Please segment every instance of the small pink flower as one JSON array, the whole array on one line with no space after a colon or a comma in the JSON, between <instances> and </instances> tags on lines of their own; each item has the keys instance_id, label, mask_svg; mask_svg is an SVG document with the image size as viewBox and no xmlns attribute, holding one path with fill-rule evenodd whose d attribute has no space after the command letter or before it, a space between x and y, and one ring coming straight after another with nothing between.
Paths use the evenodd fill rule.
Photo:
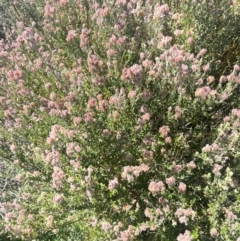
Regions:
<instances>
[{"instance_id":1,"label":"small pink flower","mask_svg":"<svg viewBox=\"0 0 240 241\"><path fill-rule=\"evenodd\" d=\"M150 68L153 64L153 62L148 59L147 59L143 61L142 64L145 68Z\"/></svg>"},{"instance_id":2,"label":"small pink flower","mask_svg":"<svg viewBox=\"0 0 240 241\"><path fill-rule=\"evenodd\" d=\"M227 79L227 77L223 75L220 77L220 78L219 82L222 83L224 83Z\"/></svg>"},{"instance_id":3,"label":"small pink flower","mask_svg":"<svg viewBox=\"0 0 240 241\"><path fill-rule=\"evenodd\" d=\"M23 179L24 179L22 174L17 174L15 177L15 179L19 182L23 181Z\"/></svg>"},{"instance_id":4,"label":"small pink flower","mask_svg":"<svg viewBox=\"0 0 240 241\"><path fill-rule=\"evenodd\" d=\"M187 225L187 220L186 216L181 216L179 219L180 224L181 223L185 223L183 224Z\"/></svg>"},{"instance_id":5,"label":"small pink flower","mask_svg":"<svg viewBox=\"0 0 240 241\"><path fill-rule=\"evenodd\" d=\"M80 117L74 117L73 120L74 126L76 126L80 123L81 119Z\"/></svg>"},{"instance_id":6,"label":"small pink flower","mask_svg":"<svg viewBox=\"0 0 240 241\"><path fill-rule=\"evenodd\" d=\"M142 78L143 70L141 65L135 64L134 65L127 69L126 70L126 76L129 81L136 84L139 84Z\"/></svg>"},{"instance_id":7,"label":"small pink flower","mask_svg":"<svg viewBox=\"0 0 240 241\"><path fill-rule=\"evenodd\" d=\"M76 152L81 152L81 148L79 146L75 146L74 148Z\"/></svg>"},{"instance_id":8,"label":"small pink flower","mask_svg":"<svg viewBox=\"0 0 240 241\"><path fill-rule=\"evenodd\" d=\"M174 165L172 169L173 171L177 173L181 172L182 168L182 165L178 164L179 165Z\"/></svg>"},{"instance_id":9,"label":"small pink flower","mask_svg":"<svg viewBox=\"0 0 240 241\"><path fill-rule=\"evenodd\" d=\"M53 199L53 203L58 204L62 203L64 201L64 197L63 194L56 194Z\"/></svg>"},{"instance_id":10,"label":"small pink flower","mask_svg":"<svg viewBox=\"0 0 240 241\"><path fill-rule=\"evenodd\" d=\"M146 104L143 104L140 109L140 112L143 113L147 113L148 112L148 108Z\"/></svg>"},{"instance_id":11,"label":"small pink flower","mask_svg":"<svg viewBox=\"0 0 240 241\"><path fill-rule=\"evenodd\" d=\"M170 187L174 186L176 181L174 177L169 177L171 178L166 178L166 182L169 187Z\"/></svg>"},{"instance_id":12,"label":"small pink flower","mask_svg":"<svg viewBox=\"0 0 240 241\"><path fill-rule=\"evenodd\" d=\"M220 149L220 147L215 143L213 143L211 147L212 151L216 151Z\"/></svg>"},{"instance_id":13,"label":"small pink flower","mask_svg":"<svg viewBox=\"0 0 240 241\"><path fill-rule=\"evenodd\" d=\"M202 78L200 78L197 82L196 84L199 85L203 85L204 82Z\"/></svg>"},{"instance_id":14,"label":"small pink flower","mask_svg":"<svg viewBox=\"0 0 240 241\"><path fill-rule=\"evenodd\" d=\"M163 48L164 47L168 46L171 42L172 41L172 37L168 36L164 36L164 38L163 36L160 42L159 46Z\"/></svg>"},{"instance_id":15,"label":"small pink flower","mask_svg":"<svg viewBox=\"0 0 240 241\"><path fill-rule=\"evenodd\" d=\"M193 37L189 37L187 40L187 43L190 45L192 45L194 41L194 38Z\"/></svg>"},{"instance_id":16,"label":"small pink flower","mask_svg":"<svg viewBox=\"0 0 240 241\"><path fill-rule=\"evenodd\" d=\"M235 64L234 67L234 71L239 72L240 70L240 66L237 64Z\"/></svg>"},{"instance_id":17,"label":"small pink flower","mask_svg":"<svg viewBox=\"0 0 240 241\"><path fill-rule=\"evenodd\" d=\"M143 157L146 159L152 159L153 157L153 152L145 149L143 149Z\"/></svg>"},{"instance_id":18,"label":"small pink flower","mask_svg":"<svg viewBox=\"0 0 240 241\"><path fill-rule=\"evenodd\" d=\"M98 222L97 218L93 217L93 219L92 217L90 221L93 228L94 227L96 226Z\"/></svg>"},{"instance_id":19,"label":"small pink flower","mask_svg":"<svg viewBox=\"0 0 240 241\"><path fill-rule=\"evenodd\" d=\"M170 144L172 141L171 137L167 137L164 139L165 143Z\"/></svg>"},{"instance_id":20,"label":"small pink flower","mask_svg":"<svg viewBox=\"0 0 240 241\"><path fill-rule=\"evenodd\" d=\"M149 220L153 220L154 216L150 211L148 207L147 207L144 212L145 216L149 218L151 219Z\"/></svg>"},{"instance_id":21,"label":"small pink flower","mask_svg":"<svg viewBox=\"0 0 240 241\"><path fill-rule=\"evenodd\" d=\"M17 149L17 146L13 144L14 145L10 145L10 149L13 154L15 154Z\"/></svg>"},{"instance_id":22,"label":"small pink flower","mask_svg":"<svg viewBox=\"0 0 240 241\"><path fill-rule=\"evenodd\" d=\"M227 93L226 94L225 92L221 94L220 97L221 100L225 100L229 98L227 97L229 97Z\"/></svg>"},{"instance_id":23,"label":"small pink flower","mask_svg":"<svg viewBox=\"0 0 240 241\"><path fill-rule=\"evenodd\" d=\"M126 37L124 36L122 37L121 37L117 40L117 44L118 46L122 46L126 41Z\"/></svg>"},{"instance_id":24,"label":"small pink flower","mask_svg":"<svg viewBox=\"0 0 240 241\"><path fill-rule=\"evenodd\" d=\"M229 116L225 116L223 120L225 122L229 122L230 121L230 117Z\"/></svg>"},{"instance_id":25,"label":"small pink flower","mask_svg":"<svg viewBox=\"0 0 240 241\"><path fill-rule=\"evenodd\" d=\"M98 101L94 98L92 98L88 100L87 109L87 110L91 110L90 109L96 106L97 102Z\"/></svg>"},{"instance_id":26,"label":"small pink flower","mask_svg":"<svg viewBox=\"0 0 240 241\"><path fill-rule=\"evenodd\" d=\"M146 231L148 227L148 224L146 223L142 223L140 227L141 232L142 231Z\"/></svg>"},{"instance_id":27,"label":"small pink flower","mask_svg":"<svg viewBox=\"0 0 240 241\"><path fill-rule=\"evenodd\" d=\"M208 49L204 49L200 50L200 51L197 56L197 58L202 57L206 54L207 50Z\"/></svg>"},{"instance_id":28,"label":"small pink flower","mask_svg":"<svg viewBox=\"0 0 240 241\"><path fill-rule=\"evenodd\" d=\"M182 35L183 34L183 30L176 29L174 32L174 35L178 36L177 37Z\"/></svg>"},{"instance_id":29,"label":"small pink flower","mask_svg":"<svg viewBox=\"0 0 240 241\"><path fill-rule=\"evenodd\" d=\"M184 234L180 234L177 238L177 241L191 241L192 240L190 231L186 230Z\"/></svg>"},{"instance_id":30,"label":"small pink flower","mask_svg":"<svg viewBox=\"0 0 240 241\"><path fill-rule=\"evenodd\" d=\"M214 164L214 168L212 172L217 176L220 176L221 175L220 171L223 167L223 166L218 164Z\"/></svg>"},{"instance_id":31,"label":"small pink flower","mask_svg":"<svg viewBox=\"0 0 240 241\"><path fill-rule=\"evenodd\" d=\"M217 236L218 233L216 228L212 228L210 231L210 235L213 237Z\"/></svg>"},{"instance_id":32,"label":"small pink flower","mask_svg":"<svg viewBox=\"0 0 240 241\"><path fill-rule=\"evenodd\" d=\"M89 177L93 172L94 171L92 167L88 167L87 170Z\"/></svg>"},{"instance_id":33,"label":"small pink flower","mask_svg":"<svg viewBox=\"0 0 240 241\"><path fill-rule=\"evenodd\" d=\"M124 24L123 24L119 22L117 22L114 26L115 29L119 31L123 29L124 28Z\"/></svg>"},{"instance_id":34,"label":"small pink flower","mask_svg":"<svg viewBox=\"0 0 240 241\"><path fill-rule=\"evenodd\" d=\"M60 4L63 5L64 5L68 4L69 0L60 0Z\"/></svg>"},{"instance_id":35,"label":"small pink flower","mask_svg":"<svg viewBox=\"0 0 240 241\"><path fill-rule=\"evenodd\" d=\"M13 165L18 165L20 162L18 159L16 161L15 159L13 163L15 164Z\"/></svg>"},{"instance_id":36,"label":"small pink flower","mask_svg":"<svg viewBox=\"0 0 240 241\"><path fill-rule=\"evenodd\" d=\"M142 118L143 122L145 122L149 121L151 116L150 115L149 113L145 113L141 118Z\"/></svg>"},{"instance_id":37,"label":"small pink flower","mask_svg":"<svg viewBox=\"0 0 240 241\"><path fill-rule=\"evenodd\" d=\"M86 28L83 28L80 35L80 41L81 39L80 47L83 48L84 48L88 45L89 41L89 36L91 32L91 31Z\"/></svg>"},{"instance_id":38,"label":"small pink flower","mask_svg":"<svg viewBox=\"0 0 240 241\"><path fill-rule=\"evenodd\" d=\"M183 57L184 56L178 55L180 56L176 56L174 59L175 64L176 63L180 63L184 60Z\"/></svg>"},{"instance_id":39,"label":"small pink flower","mask_svg":"<svg viewBox=\"0 0 240 241\"><path fill-rule=\"evenodd\" d=\"M226 208L223 208L225 213L225 218L230 221L230 220L234 220L237 219L237 215L236 215L230 210Z\"/></svg>"},{"instance_id":40,"label":"small pink flower","mask_svg":"<svg viewBox=\"0 0 240 241\"><path fill-rule=\"evenodd\" d=\"M120 115L118 111L113 111L112 116L114 121L118 121L117 120L119 116Z\"/></svg>"},{"instance_id":41,"label":"small pink flower","mask_svg":"<svg viewBox=\"0 0 240 241\"><path fill-rule=\"evenodd\" d=\"M72 160L70 160L70 165L76 170L78 170L79 166L80 168L80 163L76 161Z\"/></svg>"},{"instance_id":42,"label":"small pink flower","mask_svg":"<svg viewBox=\"0 0 240 241\"><path fill-rule=\"evenodd\" d=\"M166 191L165 190L165 187L163 182L161 181L157 182L151 181L148 188L150 192L154 193L152 194L156 194L162 192Z\"/></svg>"},{"instance_id":43,"label":"small pink flower","mask_svg":"<svg viewBox=\"0 0 240 241\"><path fill-rule=\"evenodd\" d=\"M128 98L131 99L132 99L136 97L136 91L130 91L128 95Z\"/></svg>"},{"instance_id":44,"label":"small pink flower","mask_svg":"<svg viewBox=\"0 0 240 241\"><path fill-rule=\"evenodd\" d=\"M104 129L102 133L103 136L106 137L110 135L111 134L109 130L108 129Z\"/></svg>"},{"instance_id":45,"label":"small pink flower","mask_svg":"<svg viewBox=\"0 0 240 241\"><path fill-rule=\"evenodd\" d=\"M206 146L201 149L205 152L211 152L212 150L211 145L207 144Z\"/></svg>"},{"instance_id":46,"label":"small pink flower","mask_svg":"<svg viewBox=\"0 0 240 241\"><path fill-rule=\"evenodd\" d=\"M202 99L206 99L209 95L211 91L210 87L206 86L205 87L199 88L195 91L195 96L200 98Z\"/></svg>"},{"instance_id":47,"label":"small pink flower","mask_svg":"<svg viewBox=\"0 0 240 241\"><path fill-rule=\"evenodd\" d=\"M111 227L110 223L105 221L106 222L102 222L102 228L104 231L108 231L112 226Z\"/></svg>"},{"instance_id":48,"label":"small pink flower","mask_svg":"<svg viewBox=\"0 0 240 241\"><path fill-rule=\"evenodd\" d=\"M141 171L146 172L150 169L149 168L146 164L141 164L140 167Z\"/></svg>"},{"instance_id":49,"label":"small pink flower","mask_svg":"<svg viewBox=\"0 0 240 241\"><path fill-rule=\"evenodd\" d=\"M209 76L207 79L207 80L209 84L214 82L215 81L215 77L213 76Z\"/></svg>"},{"instance_id":50,"label":"small pink flower","mask_svg":"<svg viewBox=\"0 0 240 241\"><path fill-rule=\"evenodd\" d=\"M161 133L163 137L167 137L170 131L170 128L167 126L163 126L159 128L159 133Z\"/></svg>"},{"instance_id":51,"label":"small pink flower","mask_svg":"<svg viewBox=\"0 0 240 241\"><path fill-rule=\"evenodd\" d=\"M210 69L210 65L208 64L204 66L203 67L203 71L206 72Z\"/></svg>"},{"instance_id":52,"label":"small pink flower","mask_svg":"<svg viewBox=\"0 0 240 241\"><path fill-rule=\"evenodd\" d=\"M117 51L113 50L115 49L110 49L108 50L107 51L107 55L111 57L112 56L116 55Z\"/></svg>"},{"instance_id":53,"label":"small pink flower","mask_svg":"<svg viewBox=\"0 0 240 241\"><path fill-rule=\"evenodd\" d=\"M84 115L84 119L85 123L93 122L94 121L93 117L93 113L92 112L88 112Z\"/></svg>"},{"instance_id":54,"label":"small pink flower","mask_svg":"<svg viewBox=\"0 0 240 241\"><path fill-rule=\"evenodd\" d=\"M177 119L180 118L183 112L181 108L178 106L176 106L175 109L175 113L174 117Z\"/></svg>"},{"instance_id":55,"label":"small pink flower","mask_svg":"<svg viewBox=\"0 0 240 241\"><path fill-rule=\"evenodd\" d=\"M185 193L186 189L186 187L187 187L185 183L181 182L180 183L178 189L180 193Z\"/></svg>"},{"instance_id":56,"label":"small pink flower","mask_svg":"<svg viewBox=\"0 0 240 241\"><path fill-rule=\"evenodd\" d=\"M112 105L117 105L120 101L120 99L116 96L111 96L109 100L109 104Z\"/></svg>"},{"instance_id":57,"label":"small pink flower","mask_svg":"<svg viewBox=\"0 0 240 241\"><path fill-rule=\"evenodd\" d=\"M116 189L116 187L119 183L118 184L118 180L119 179L115 178L114 179L109 181L108 189L111 190L113 190L115 187Z\"/></svg>"},{"instance_id":58,"label":"small pink flower","mask_svg":"<svg viewBox=\"0 0 240 241\"><path fill-rule=\"evenodd\" d=\"M156 19L160 18L169 13L170 10L168 5L167 4L161 5L157 4L159 5L156 5L154 13L154 18Z\"/></svg>"},{"instance_id":59,"label":"small pink flower","mask_svg":"<svg viewBox=\"0 0 240 241\"><path fill-rule=\"evenodd\" d=\"M196 164L192 161L191 162L187 164L188 169L192 170L196 168Z\"/></svg>"},{"instance_id":60,"label":"small pink flower","mask_svg":"<svg viewBox=\"0 0 240 241\"><path fill-rule=\"evenodd\" d=\"M98 110L101 112L105 112L108 108L108 101L106 100L99 100L98 106L99 104Z\"/></svg>"}]
</instances>

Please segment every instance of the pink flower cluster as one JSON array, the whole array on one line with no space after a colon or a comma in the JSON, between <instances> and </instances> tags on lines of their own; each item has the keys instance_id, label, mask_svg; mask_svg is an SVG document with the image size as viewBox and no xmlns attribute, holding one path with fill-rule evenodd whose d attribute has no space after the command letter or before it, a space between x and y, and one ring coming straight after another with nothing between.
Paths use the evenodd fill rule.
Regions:
<instances>
[{"instance_id":1,"label":"pink flower cluster","mask_svg":"<svg viewBox=\"0 0 240 241\"><path fill-rule=\"evenodd\" d=\"M63 184L63 180L65 179L65 175L63 170L60 168L56 166L53 167L52 182L52 184L53 182L52 187L57 190L61 190L59 189L61 188Z\"/></svg>"},{"instance_id":2,"label":"pink flower cluster","mask_svg":"<svg viewBox=\"0 0 240 241\"><path fill-rule=\"evenodd\" d=\"M134 240L135 236L134 238L135 234L134 236L134 227L131 225L129 225L127 230L121 231L119 237L118 235L118 239L116 240L123 241L127 241Z\"/></svg>"},{"instance_id":3,"label":"pink flower cluster","mask_svg":"<svg viewBox=\"0 0 240 241\"><path fill-rule=\"evenodd\" d=\"M69 30L68 33L66 40L69 42L73 40L77 35L75 30Z\"/></svg>"},{"instance_id":4,"label":"pink flower cluster","mask_svg":"<svg viewBox=\"0 0 240 241\"><path fill-rule=\"evenodd\" d=\"M117 178L115 177L114 179L109 181L108 189L111 190L115 189L118 185L119 183Z\"/></svg>"},{"instance_id":5,"label":"pink flower cluster","mask_svg":"<svg viewBox=\"0 0 240 241\"><path fill-rule=\"evenodd\" d=\"M206 146L202 148L202 151L205 152L215 152L220 150L220 148L218 144L214 143L211 145L207 144Z\"/></svg>"},{"instance_id":6,"label":"pink flower cluster","mask_svg":"<svg viewBox=\"0 0 240 241\"><path fill-rule=\"evenodd\" d=\"M165 181L168 186L171 187L175 185L176 181L175 177L171 176L173 177L166 178L166 180Z\"/></svg>"},{"instance_id":7,"label":"pink flower cluster","mask_svg":"<svg viewBox=\"0 0 240 241\"><path fill-rule=\"evenodd\" d=\"M162 5L158 4L155 6L154 14L153 17L155 18L153 19L158 19L162 17L167 14L169 14L170 10L168 5L166 4Z\"/></svg>"},{"instance_id":8,"label":"pink flower cluster","mask_svg":"<svg viewBox=\"0 0 240 241\"><path fill-rule=\"evenodd\" d=\"M161 181L157 182L153 181L151 181L148 188L150 192L154 195L158 194L165 191L165 187L163 182Z\"/></svg>"},{"instance_id":9,"label":"pink flower cluster","mask_svg":"<svg viewBox=\"0 0 240 241\"><path fill-rule=\"evenodd\" d=\"M89 42L89 36L91 32L91 31L86 28L84 28L81 30L80 39L80 47L83 48L87 47L87 46Z\"/></svg>"},{"instance_id":10,"label":"pink flower cluster","mask_svg":"<svg viewBox=\"0 0 240 241\"><path fill-rule=\"evenodd\" d=\"M43 157L44 161L48 164L50 164L54 166L58 165L60 161L61 156L59 152L53 149L52 152L48 151L46 151L47 153L45 157L43 154Z\"/></svg>"},{"instance_id":11,"label":"pink flower cluster","mask_svg":"<svg viewBox=\"0 0 240 241\"><path fill-rule=\"evenodd\" d=\"M209 95L211 92L211 88L209 86L205 86L205 87L198 88L195 92L195 96L200 98L202 99L206 99Z\"/></svg>"},{"instance_id":12,"label":"pink flower cluster","mask_svg":"<svg viewBox=\"0 0 240 241\"><path fill-rule=\"evenodd\" d=\"M64 201L64 197L63 194L56 194L53 199L53 203L55 204L59 204L63 202Z\"/></svg>"},{"instance_id":13,"label":"pink flower cluster","mask_svg":"<svg viewBox=\"0 0 240 241\"><path fill-rule=\"evenodd\" d=\"M213 237L216 237L218 234L218 232L216 228L212 228L210 231L210 235Z\"/></svg>"},{"instance_id":14,"label":"pink flower cluster","mask_svg":"<svg viewBox=\"0 0 240 241\"><path fill-rule=\"evenodd\" d=\"M159 128L159 133L163 136L166 143L171 143L172 141L171 137L169 136L168 135L170 131L170 128L167 126L163 126Z\"/></svg>"},{"instance_id":15,"label":"pink flower cluster","mask_svg":"<svg viewBox=\"0 0 240 241\"><path fill-rule=\"evenodd\" d=\"M170 128L167 126L163 126L159 128L159 132L163 137L167 137L170 131Z\"/></svg>"},{"instance_id":16,"label":"pink flower cluster","mask_svg":"<svg viewBox=\"0 0 240 241\"><path fill-rule=\"evenodd\" d=\"M121 79L124 81L126 80L137 85L141 83L142 78L143 74L143 70L142 65L135 64L129 68L124 68L122 71Z\"/></svg>"},{"instance_id":17,"label":"pink flower cluster","mask_svg":"<svg viewBox=\"0 0 240 241\"><path fill-rule=\"evenodd\" d=\"M102 60L100 60L97 56L93 54L89 54L87 62L88 62L88 68L90 72L91 73L95 73L100 70L102 69L103 65L104 64Z\"/></svg>"},{"instance_id":18,"label":"pink flower cluster","mask_svg":"<svg viewBox=\"0 0 240 241\"><path fill-rule=\"evenodd\" d=\"M214 164L214 167L212 171L216 176L220 176L221 175L220 171L223 167L223 166L218 164Z\"/></svg>"},{"instance_id":19,"label":"pink flower cluster","mask_svg":"<svg viewBox=\"0 0 240 241\"><path fill-rule=\"evenodd\" d=\"M149 168L146 164L142 164L139 166L126 166L125 165L124 170L121 175L122 178L130 182L134 180L134 178L139 176L142 172L146 172L150 169Z\"/></svg>"},{"instance_id":20,"label":"pink flower cluster","mask_svg":"<svg viewBox=\"0 0 240 241\"><path fill-rule=\"evenodd\" d=\"M77 153L81 152L81 148L73 142L69 142L71 143L67 143L66 152L67 155L70 156L75 153Z\"/></svg>"},{"instance_id":21,"label":"pink flower cluster","mask_svg":"<svg viewBox=\"0 0 240 241\"><path fill-rule=\"evenodd\" d=\"M238 117L236 118L240 118L240 109L233 109L231 112L233 116Z\"/></svg>"},{"instance_id":22,"label":"pink flower cluster","mask_svg":"<svg viewBox=\"0 0 240 241\"><path fill-rule=\"evenodd\" d=\"M187 186L185 183L181 182L180 181L178 189L180 193L185 193Z\"/></svg>"},{"instance_id":23,"label":"pink flower cluster","mask_svg":"<svg viewBox=\"0 0 240 241\"><path fill-rule=\"evenodd\" d=\"M180 223L185 223L183 224L187 225L188 218L191 216L192 221L194 219L196 214L191 208L185 209L179 208L175 213L175 215L179 220Z\"/></svg>"},{"instance_id":24,"label":"pink flower cluster","mask_svg":"<svg viewBox=\"0 0 240 241\"><path fill-rule=\"evenodd\" d=\"M52 6L47 2L44 9L45 11L44 15L46 16L44 17L53 17L54 14L56 9L54 9L56 8Z\"/></svg>"},{"instance_id":25,"label":"pink flower cluster","mask_svg":"<svg viewBox=\"0 0 240 241\"><path fill-rule=\"evenodd\" d=\"M105 221L104 221L102 223L102 231L103 229L106 233L112 226L109 222Z\"/></svg>"},{"instance_id":26,"label":"pink flower cluster","mask_svg":"<svg viewBox=\"0 0 240 241\"><path fill-rule=\"evenodd\" d=\"M53 125L51 128L51 130L49 134L49 137L47 137L47 144L52 144L57 141L58 135L60 134L60 130L63 128L59 125Z\"/></svg>"},{"instance_id":27,"label":"pink flower cluster","mask_svg":"<svg viewBox=\"0 0 240 241\"><path fill-rule=\"evenodd\" d=\"M177 237L177 241L191 241L192 240L190 231L187 230L183 233L185 234L181 234Z\"/></svg>"},{"instance_id":28,"label":"pink flower cluster","mask_svg":"<svg viewBox=\"0 0 240 241\"><path fill-rule=\"evenodd\" d=\"M175 116L174 114L175 119L179 119L181 116L183 112L183 110L178 106L176 106L175 109Z\"/></svg>"}]
</instances>

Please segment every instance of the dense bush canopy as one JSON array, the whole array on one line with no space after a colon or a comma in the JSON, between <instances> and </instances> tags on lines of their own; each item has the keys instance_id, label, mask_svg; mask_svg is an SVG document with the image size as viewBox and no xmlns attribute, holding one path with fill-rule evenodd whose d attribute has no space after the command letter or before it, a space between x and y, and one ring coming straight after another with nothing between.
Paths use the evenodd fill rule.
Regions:
<instances>
[{"instance_id":1,"label":"dense bush canopy","mask_svg":"<svg viewBox=\"0 0 240 241\"><path fill-rule=\"evenodd\" d=\"M5 39L0 40L0 162L0 206L2 237L24 240L120 240L124 241L137 240L185 241L194 240L240 240L240 198L239 177L240 173L239 130L240 108L239 103L240 67L238 63L240 56L240 14L238 1L218 0L199 1L119 0L53 0L45 1L16 0L6 3L1 1L0 8L9 18L1 20L5 33Z\"/></svg>"}]
</instances>

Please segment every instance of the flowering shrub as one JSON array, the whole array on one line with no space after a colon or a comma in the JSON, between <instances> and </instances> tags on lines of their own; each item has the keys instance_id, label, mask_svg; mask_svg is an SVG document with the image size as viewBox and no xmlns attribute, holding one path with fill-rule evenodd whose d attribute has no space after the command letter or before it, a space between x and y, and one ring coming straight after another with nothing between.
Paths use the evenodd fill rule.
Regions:
<instances>
[{"instance_id":1,"label":"flowering shrub","mask_svg":"<svg viewBox=\"0 0 240 241\"><path fill-rule=\"evenodd\" d=\"M152 0L142 1L107 0L103 1L68 0L32 1L13 1L13 10L19 14L15 26L6 37L6 41L0 40L1 72L0 112L1 122L0 133L1 157L13 169L15 186L2 191L0 210L3 219L1 224L7 234L27 240L165 240L240 240L239 209L239 189L238 180L240 169L238 159L240 107L238 101L240 78L240 67L234 62L231 71L225 75L215 76L208 71L215 68L213 61L206 61L209 57L207 48L200 49L195 54L192 48L194 42L203 32L188 28L185 13L191 8L193 12L202 4L183 1L178 7ZM192 13L191 18L195 21L197 17Z\"/></svg>"}]
</instances>

